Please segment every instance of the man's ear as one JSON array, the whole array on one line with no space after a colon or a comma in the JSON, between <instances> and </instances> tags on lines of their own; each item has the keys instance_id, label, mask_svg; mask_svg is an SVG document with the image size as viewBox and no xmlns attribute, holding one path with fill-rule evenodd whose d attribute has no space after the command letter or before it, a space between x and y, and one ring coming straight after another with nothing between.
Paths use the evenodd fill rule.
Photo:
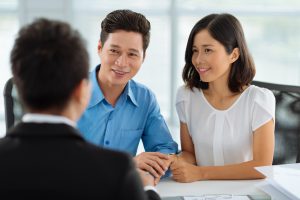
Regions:
<instances>
[{"instance_id":1,"label":"man's ear","mask_svg":"<svg viewBox=\"0 0 300 200\"><path fill-rule=\"evenodd\" d=\"M88 104L90 99L91 91L91 86L89 80L85 79L84 79L80 81L80 82L74 90L73 95L74 99L83 109L84 110Z\"/></svg>"},{"instance_id":2,"label":"man's ear","mask_svg":"<svg viewBox=\"0 0 300 200\"><path fill-rule=\"evenodd\" d=\"M233 63L238 59L240 55L239 48L235 47L237 48L234 48L230 56L231 62L232 63Z\"/></svg>"},{"instance_id":3,"label":"man's ear","mask_svg":"<svg viewBox=\"0 0 300 200\"><path fill-rule=\"evenodd\" d=\"M147 51L143 52L143 63L144 61L146 56L146 52Z\"/></svg>"},{"instance_id":4,"label":"man's ear","mask_svg":"<svg viewBox=\"0 0 300 200\"><path fill-rule=\"evenodd\" d=\"M102 50L103 46L101 40L99 40L98 43L97 49L98 51L98 55Z\"/></svg>"}]
</instances>

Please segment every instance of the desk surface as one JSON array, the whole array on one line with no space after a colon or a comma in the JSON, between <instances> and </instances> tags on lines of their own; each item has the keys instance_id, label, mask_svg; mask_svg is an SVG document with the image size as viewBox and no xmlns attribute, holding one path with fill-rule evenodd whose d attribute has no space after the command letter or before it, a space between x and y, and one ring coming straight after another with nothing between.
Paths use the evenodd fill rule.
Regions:
<instances>
[{"instance_id":1,"label":"desk surface","mask_svg":"<svg viewBox=\"0 0 300 200\"><path fill-rule=\"evenodd\" d=\"M222 194L245 195L267 195L263 192L259 188L255 186L265 180L236 180L214 181L199 181L191 183L180 183L176 182L169 178L167 178L160 181L160 182L156 187L161 197L178 196L185 196L209 194Z\"/></svg>"}]
</instances>

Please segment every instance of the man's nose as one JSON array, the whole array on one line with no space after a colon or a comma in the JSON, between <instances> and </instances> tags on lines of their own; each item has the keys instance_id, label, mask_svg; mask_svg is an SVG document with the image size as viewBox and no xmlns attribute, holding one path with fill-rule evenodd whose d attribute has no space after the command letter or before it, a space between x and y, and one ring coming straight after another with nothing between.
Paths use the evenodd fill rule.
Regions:
<instances>
[{"instance_id":1,"label":"man's nose","mask_svg":"<svg viewBox=\"0 0 300 200\"><path fill-rule=\"evenodd\" d=\"M115 62L115 64L121 67L124 67L128 65L128 63L127 56L123 54L124 55L120 55Z\"/></svg>"}]
</instances>

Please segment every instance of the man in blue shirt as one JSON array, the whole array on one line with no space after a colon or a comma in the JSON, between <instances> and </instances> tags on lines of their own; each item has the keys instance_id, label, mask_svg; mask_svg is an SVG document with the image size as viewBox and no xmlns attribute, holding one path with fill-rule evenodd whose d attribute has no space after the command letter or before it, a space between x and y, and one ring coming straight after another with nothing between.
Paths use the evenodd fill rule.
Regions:
<instances>
[{"instance_id":1,"label":"man in blue shirt","mask_svg":"<svg viewBox=\"0 0 300 200\"><path fill-rule=\"evenodd\" d=\"M101 29L100 40L98 44L98 53L101 60L101 65L99 65L91 72L90 77L92 84L92 96L89 105L78 123L78 127L81 131L86 139L95 144L103 147L125 151L133 155L138 167L149 172L156 177L156 183L169 167L170 160L166 154L176 153L178 149L177 143L172 138L164 120L160 112L159 106L153 93L145 86L132 80L139 70L144 60L146 51L150 38L150 23L142 14L127 10L117 10L108 14L101 24ZM136 156L138 145L141 138L146 151Z\"/></svg>"}]
</instances>

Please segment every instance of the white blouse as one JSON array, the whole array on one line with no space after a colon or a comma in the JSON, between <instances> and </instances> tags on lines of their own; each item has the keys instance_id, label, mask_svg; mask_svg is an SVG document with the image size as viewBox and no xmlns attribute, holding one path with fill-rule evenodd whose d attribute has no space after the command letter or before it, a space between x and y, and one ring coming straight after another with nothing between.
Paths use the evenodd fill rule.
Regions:
<instances>
[{"instance_id":1,"label":"white blouse","mask_svg":"<svg viewBox=\"0 0 300 200\"><path fill-rule=\"evenodd\" d=\"M192 92L187 86L182 86L177 90L176 107L179 118L182 123L186 123L191 137L194 144L195 154L197 165L202 166L220 166L245 162L253 159L253 132L273 118L275 123L275 98L273 94L270 90L252 85L247 88L229 108L225 110L217 110L207 101L201 89L194 88Z\"/></svg>"}]
</instances>

